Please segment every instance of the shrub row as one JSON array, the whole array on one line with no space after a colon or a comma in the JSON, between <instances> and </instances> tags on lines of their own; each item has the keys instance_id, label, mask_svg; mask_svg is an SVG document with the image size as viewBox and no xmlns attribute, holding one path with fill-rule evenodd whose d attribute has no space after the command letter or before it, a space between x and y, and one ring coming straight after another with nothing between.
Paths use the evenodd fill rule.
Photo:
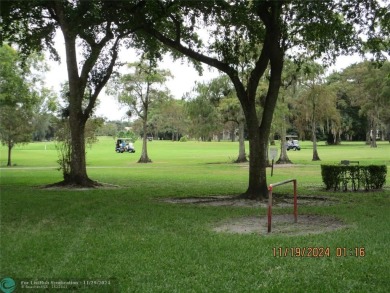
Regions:
<instances>
[{"instance_id":1,"label":"shrub row","mask_svg":"<svg viewBox=\"0 0 390 293\"><path fill-rule=\"evenodd\" d=\"M354 191L356 191L362 188L367 191L373 189L381 189L384 185L386 181L387 169L386 165L353 166L331 165L321 165L321 171L322 179L325 185L327 190L333 189L335 190L342 190L347 191L349 187Z\"/></svg>"}]
</instances>

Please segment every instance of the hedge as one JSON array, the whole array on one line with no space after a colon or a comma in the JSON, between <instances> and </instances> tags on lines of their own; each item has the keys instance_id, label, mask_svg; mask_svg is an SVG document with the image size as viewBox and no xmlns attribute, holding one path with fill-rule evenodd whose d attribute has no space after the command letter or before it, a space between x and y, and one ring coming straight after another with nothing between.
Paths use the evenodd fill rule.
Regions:
<instances>
[{"instance_id":1,"label":"hedge","mask_svg":"<svg viewBox=\"0 0 390 293\"><path fill-rule=\"evenodd\" d=\"M381 189L384 185L386 181L387 169L386 165L353 166L335 165L321 165L321 171L322 179L325 185L327 190L333 189L334 190L342 190L347 191L349 187L354 191L360 190L362 188L367 191L375 189Z\"/></svg>"}]
</instances>

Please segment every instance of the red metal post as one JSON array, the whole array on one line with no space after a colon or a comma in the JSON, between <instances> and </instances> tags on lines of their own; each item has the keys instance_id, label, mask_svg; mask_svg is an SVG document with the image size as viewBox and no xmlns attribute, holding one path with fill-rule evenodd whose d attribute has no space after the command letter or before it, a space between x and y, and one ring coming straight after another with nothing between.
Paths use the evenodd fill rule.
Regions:
<instances>
[{"instance_id":1,"label":"red metal post","mask_svg":"<svg viewBox=\"0 0 390 293\"><path fill-rule=\"evenodd\" d=\"M268 233L272 232L271 231L272 215L272 195L273 187L274 187L285 184L291 182L293 182L294 190L294 222L297 223L298 212L297 203L297 183L296 179L292 179L288 180L272 184L269 185L268 192Z\"/></svg>"},{"instance_id":2,"label":"red metal post","mask_svg":"<svg viewBox=\"0 0 390 293\"><path fill-rule=\"evenodd\" d=\"M271 231L272 214L272 184L271 184L268 189L269 190L268 193L268 233L272 232Z\"/></svg>"},{"instance_id":3,"label":"red metal post","mask_svg":"<svg viewBox=\"0 0 390 293\"><path fill-rule=\"evenodd\" d=\"M294 220L296 224L297 222L297 218L298 214L297 207L297 181L295 180L293 181L294 189Z\"/></svg>"}]
</instances>

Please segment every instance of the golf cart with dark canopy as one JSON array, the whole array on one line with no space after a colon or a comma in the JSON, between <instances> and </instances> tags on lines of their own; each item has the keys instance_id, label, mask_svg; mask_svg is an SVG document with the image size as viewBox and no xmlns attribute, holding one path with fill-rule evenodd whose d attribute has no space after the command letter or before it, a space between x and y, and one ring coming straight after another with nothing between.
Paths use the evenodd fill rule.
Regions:
<instances>
[{"instance_id":1,"label":"golf cart with dark canopy","mask_svg":"<svg viewBox=\"0 0 390 293\"><path fill-rule=\"evenodd\" d=\"M116 142L115 152L120 153L127 152L131 153L135 153L135 149L132 141L131 140L131 139L122 138L118 138Z\"/></svg>"}]
</instances>

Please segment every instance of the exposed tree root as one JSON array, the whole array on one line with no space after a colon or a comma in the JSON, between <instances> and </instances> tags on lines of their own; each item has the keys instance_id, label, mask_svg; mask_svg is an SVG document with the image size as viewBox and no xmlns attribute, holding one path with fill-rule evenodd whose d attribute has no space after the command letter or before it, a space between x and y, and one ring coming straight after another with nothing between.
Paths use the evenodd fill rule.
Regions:
<instances>
[{"instance_id":1,"label":"exposed tree root","mask_svg":"<svg viewBox=\"0 0 390 293\"><path fill-rule=\"evenodd\" d=\"M293 162L288 159L282 159L284 160L278 159L280 160L276 161L276 164L293 164Z\"/></svg>"},{"instance_id":2,"label":"exposed tree root","mask_svg":"<svg viewBox=\"0 0 390 293\"><path fill-rule=\"evenodd\" d=\"M92 180L88 178L87 180L83 180L82 182L75 182L68 180L64 180L56 183L50 184L45 186L45 188L52 188L54 187L74 189L83 188L95 188L103 186L104 185L96 181Z\"/></svg>"},{"instance_id":3,"label":"exposed tree root","mask_svg":"<svg viewBox=\"0 0 390 293\"><path fill-rule=\"evenodd\" d=\"M250 193L246 192L239 195L235 196L236 199L245 199L249 200L260 201L266 198L266 197L259 193Z\"/></svg>"},{"instance_id":4,"label":"exposed tree root","mask_svg":"<svg viewBox=\"0 0 390 293\"><path fill-rule=\"evenodd\" d=\"M245 157L247 156L243 157L238 157L235 161L234 159L233 163L244 163L248 162L248 159Z\"/></svg>"}]
</instances>

